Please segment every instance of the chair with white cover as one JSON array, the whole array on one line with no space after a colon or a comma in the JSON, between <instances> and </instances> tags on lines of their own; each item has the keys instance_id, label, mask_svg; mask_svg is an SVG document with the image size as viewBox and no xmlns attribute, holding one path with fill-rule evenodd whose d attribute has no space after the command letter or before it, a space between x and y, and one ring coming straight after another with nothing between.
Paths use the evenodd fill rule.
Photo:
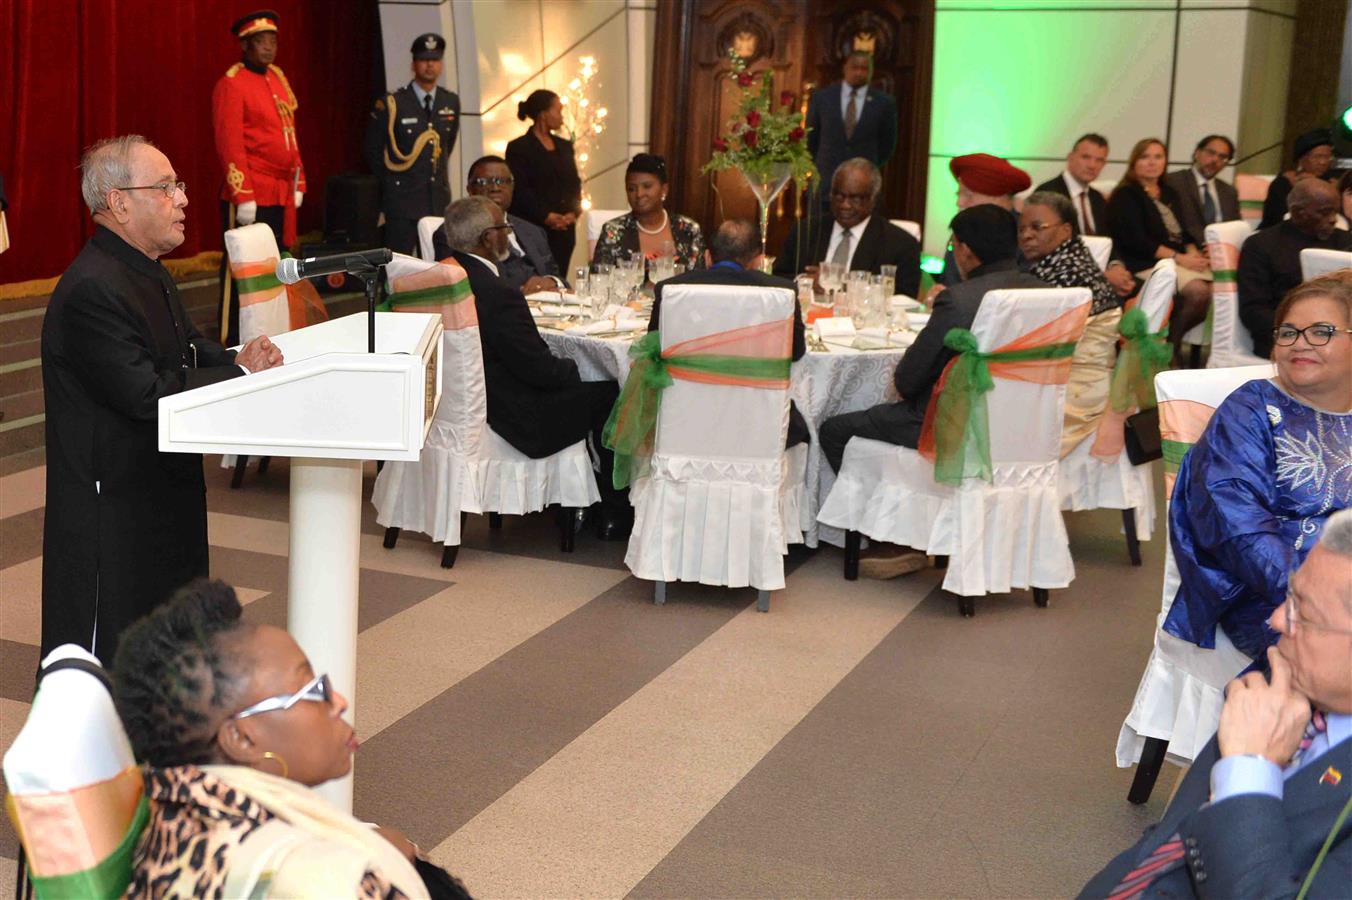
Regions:
<instances>
[{"instance_id":1,"label":"chair with white cover","mask_svg":"<svg viewBox=\"0 0 1352 900\"><path fill-rule=\"evenodd\" d=\"M896 219L890 219L890 223L907 232L919 242L922 240L922 231L920 223L912 220Z\"/></svg>"},{"instance_id":2,"label":"chair with white cover","mask_svg":"<svg viewBox=\"0 0 1352 900\"><path fill-rule=\"evenodd\" d=\"M1060 442L1070 355L1086 324L1091 296L1086 288L988 291L969 332L976 339L974 361L988 360L994 388L972 399L974 412L987 411L989 439L989 472L974 476L965 466L959 476L939 481L936 472L945 461L943 445L936 447L938 459L914 449L857 437L848 442L838 477L820 509L817 521L847 531L846 579L857 578L860 535L949 558L943 588L958 596L960 614L974 615L974 596L1032 587L1036 605L1047 606L1047 590L1067 587L1075 574L1057 492ZM991 357L1034 347L1057 348L1056 359L1020 362ZM965 361L961 355L950 363L930 403L932 415L948 406L942 394ZM976 447L978 440L958 446Z\"/></svg>"},{"instance_id":3,"label":"chair with white cover","mask_svg":"<svg viewBox=\"0 0 1352 900\"><path fill-rule=\"evenodd\" d=\"M624 209L593 209L586 210L586 229L588 245L588 261L594 256L596 243L599 239L603 226L610 220L627 214L630 210Z\"/></svg>"},{"instance_id":4,"label":"chair with white cover","mask_svg":"<svg viewBox=\"0 0 1352 900\"><path fill-rule=\"evenodd\" d=\"M18 898L26 895L23 880L26 873L39 897L122 897L130 880L137 841L149 819L149 806L143 790L143 776L113 702L109 680L98 659L77 645L67 644L54 649L43 661L38 689L22 728L4 756L3 769L8 795L7 808L20 840Z\"/></svg>"},{"instance_id":5,"label":"chair with white cover","mask_svg":"<svg viewBox=\"0 0 1352 900\"><path fill-rule=\"evenodd\" d=\"M785 494L792 490L793 455L784 450L789 408L789 376L795 303L792 291L780 288L712 285L672 285L664 289L659 333L648 338L657 342L671 384L662 390L649 458L636 456L635 475L629 494L636 516L624 561L637 578L655 581L654 602L664 603L667 582L680 581L758 589L758 610L769 611L769 592L784 587ZM625 418L626 399L642 380L644 362L636 360L616 409L615 422Z\"/></svg>"},{"instance_id":6,"label":"chair with white cover","mask_svg":"<svg viewBox=\"0 0 1352 900\"><path fill-rule=\"evenodd\" d=\"M1059 486L1062 510L1079 511L1107 508L1122 510L1129 555L1132 565L1141 565L1139 541L1151 539L1155 514L1155 502L1151 464L1133 465L1123 451L1125 420L1137 407L1114 411L1111 398L1095 433L1088 435L1060 461ZM1136 340L1158 342L1164 345L1167 365L1167 343L1161 334L1166 328L1176 289L1176 268L1172 259L1159 260L1139 294L1137 305L1146 318L1146 333ZM1117 367L1138 364L1143 348L1131 354L1123 353L1118 357ZM1114 370L1114 380L1127 376Z\"/></svg>"},{"instance_id":7,"label":"chair with white cover","mask_svg":"<svg viewBox=\"0 0 1352 900\"><path fill-rule=\"evenodd\" d=\"M1081 238L1089 250L1100 271L1105 271L1111 258L1113 242L1111 237L1100 235L1082 235Z\"/></svg>"},{"instance_id":8,"label":"chair with white cover","mask_svg":"<svg viewBox=\"0 0 1352 900\"><path fill-rule=\"evenodd\" d=\"M1240 216L1253 230L1257 228L1262 219L1263 207L1272 182L1276 176L1239 173L1234 176L1234 183L1240 208Z\"/></svg>"},{"instance_id":9,"label":"chair with white cover","mask_svg":"<svg viewBox=\"0 0 1352 900\"><path fill-rule=\"evenodd\" d=\"M1154 634L1154 643L1131 708L1120 731L1116 751L1117 766L1125 768L1137 763L1137 771L1128 798L1133 804L1147 801L1166 755L1183 766L1195 759L1217 729L1225 685L1250 663L1250 659L1235 647L1220 627L1216 629L1215 649L1206 649L1164 632L1162 627L1181 581L1166 532L1166 552L1161 607ZM1232 391L1252 380L1272 377L1276 371L1272 365L1163 372L1155 378L1164 451L1166 497L1171 497L1178 468L1185 454L1201 437L1216 409Z\"/></svg>"},{"instance_id":10,"label":"chair with white cover","mask_svg":"<svg viewBox=\"0 0 1352 900\"><path fill-rule=\"evenodd\" d=\"M584 440L542 460L529 458L495 434L486 422L486 393L477 312L466 274L455 263L435 263L397 254L387 268L390 281L389 303L393 311L440 312L443 320L442 359L444 383L455 387L444 391L418 462L388 461L378 474L372 497L378 523L386 527L384 546L393 548L402 529L421 531L443 546L441 566L451 569L457 557L465 513L489 513L491 527L499 527L501 514L527 514L556 504L565 510L585 508L600 499ZM560 514L561 549L573 550L572 517Z\"/></svg>"},{"instance_id":11,"label":"chair with white cover","mask_svg":"<svg viewBox=\"0 0 1352 900\"><path fill-rule=\"evenodd\" d=\"M276 270L281 257L274 232L266 223L255 223L224 231L224 244L231 275L236 285L239 299L239 343L243 345L262 335L275 336L306 325L308 321L294 320L305 304L297 302L297 309L293 311L293 301L300 301L302 291L314 291L309 285L288 287L278 280ZM234 468L231 483L232 488L240 487L249 457L227 454L222 457L221 468ZM312 292L309 307L317 307L315 318L324 318L322 304ZM258 459L259 475L267 471L269 459L265 457Z\"/></svg>"},{"instance_id":12,"label":"chair with white cover","mask_svg":"<svg viewBox=\"0 0 1352 900\"><path fill-rule=\"evenodd\" d=\"M1307 281L1335 271L1352 268L1352 252L1312 248L1308 248L1300 250L1300 261L1303 279Z\"/></svg>"},{"instance_id":13,"label":"chair with white cover","mask_svg":"<svg viewBox=\"0 0 1352 900\"><path fill-rule=\"evenodd\" d=\"M420 257L426 261L435 261L434 238L436 231L444 225L444 216L425 216L418 219L417 228Z\"/></svg>"},{"instance_id":14,"label":"chair with white cover","mask_svg":"<svg viewBox=\"0 0 1352 900\"><path fill-rule=\"evenodd\" d=\"M386 461L377 476L372 497L378 523L386 527L385 547L393 547L402 529L428 534L434 542L443 544L442 567L453 567L460 543L463 514L482 512L478 490L481 447L486 429L486 398L477 311L466 273L457 265L436 263L397 253L387 267L389 307L394 311L440 312L443 324L441 353L444 384L455 387L444 391L418 461Z\"/></svg>"},{"instance_id":15,"label":"chair with white cover","mask_svg":"<svg viewBox=\"0 0 1352 900\"><path fill-rule=\"evenodd\" d=\"M1229 368L1243 366L1262 365L1266 361L1254 354L1252 337L1240 319L1236 273L1243 244L1254 231L1242 219L1208 225L1205 230L1213 275L1211 352L1207 364L1207 368Z\"/></svg>"}]
</instances>

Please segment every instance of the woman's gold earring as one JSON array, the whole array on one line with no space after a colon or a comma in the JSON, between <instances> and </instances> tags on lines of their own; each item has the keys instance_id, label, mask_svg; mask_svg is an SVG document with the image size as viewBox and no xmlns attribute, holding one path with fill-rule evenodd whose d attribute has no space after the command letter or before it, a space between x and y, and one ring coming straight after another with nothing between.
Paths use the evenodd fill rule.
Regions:
<instances>
[{"instance_id":1,"label":"woman's gold earring","mask_svg":"<svg viewBox=\"0 0 1352 900\"><path fill-rule=\"evenodd\" d=\"M262 754L262 758L275 760L281 766L281 777L285 778L289 778L289 767L284 758L279 754L270 751L266 751Z\"/></svg>"}]
</instances>

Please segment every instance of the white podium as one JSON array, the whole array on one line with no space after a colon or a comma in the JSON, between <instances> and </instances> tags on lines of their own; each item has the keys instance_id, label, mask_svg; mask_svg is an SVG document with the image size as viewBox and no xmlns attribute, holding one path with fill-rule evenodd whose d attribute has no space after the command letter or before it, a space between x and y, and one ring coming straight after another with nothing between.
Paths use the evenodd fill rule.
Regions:
<instances>
[{"instance_id":1,"label":"white podium","mask_svg":"<svg viewBox=\"0 0 1352 900\"><path fill-rule=\"evenodd\" d=\"M362 463L366 459L417 461L441 394L441 318L433 314L376 313L376 353L367 353L367 314L360 313L272 337L286 358L283 366L163 398L159 402L159 450L291 457L288 604L288 628L319 673L328 672L333 685L349 699L348 721L355 721L355 683ZM349 812L353 803L351 774L319 788L326 798Z\"/></svg>"}]
</instances>

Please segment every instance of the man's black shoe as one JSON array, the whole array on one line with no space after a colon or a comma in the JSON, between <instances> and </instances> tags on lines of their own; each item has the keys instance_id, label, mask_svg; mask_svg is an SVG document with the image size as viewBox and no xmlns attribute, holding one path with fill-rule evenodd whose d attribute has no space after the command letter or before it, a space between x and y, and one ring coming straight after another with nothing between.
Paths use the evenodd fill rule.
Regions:
<instances>
[{"instance_id":1,"label":"man's black shoe","mask_svg":"<svg viewBox=\"0 0 1352 900\"><path fill-rule=\"evenodd\" d=\"M633 523L633 512L613 510L602 508L596 520L596 532L599 539L605 541L615 541L626 540L632 531Z\"/></svg>"}]
</instances>

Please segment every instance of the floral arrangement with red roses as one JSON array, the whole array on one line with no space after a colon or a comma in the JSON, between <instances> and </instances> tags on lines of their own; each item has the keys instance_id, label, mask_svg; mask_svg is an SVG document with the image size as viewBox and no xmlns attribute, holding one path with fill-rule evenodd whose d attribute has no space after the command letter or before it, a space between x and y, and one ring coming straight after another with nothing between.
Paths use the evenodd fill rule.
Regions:
<instances>
[{"instance_id":1,"label":"floral arrangement with red roses","mask_svg":"<svg viewBox=\"0 0 1352 900\"><path fill-rule=\"evenodd\" d=\"M786 90L775 94L772 71L768 68L758 73L749 71L745 60L730 48L731 78L735 80L741 92L741 98L736 112L730 119L723 134L713 141L713 156L701 171L705 173L735 168L752 178L768 180L781 164L787 164L799 189L803 188L808 178L817 174L806 140L806 133L794 93Z\"/></svg>"}]
</instances>

